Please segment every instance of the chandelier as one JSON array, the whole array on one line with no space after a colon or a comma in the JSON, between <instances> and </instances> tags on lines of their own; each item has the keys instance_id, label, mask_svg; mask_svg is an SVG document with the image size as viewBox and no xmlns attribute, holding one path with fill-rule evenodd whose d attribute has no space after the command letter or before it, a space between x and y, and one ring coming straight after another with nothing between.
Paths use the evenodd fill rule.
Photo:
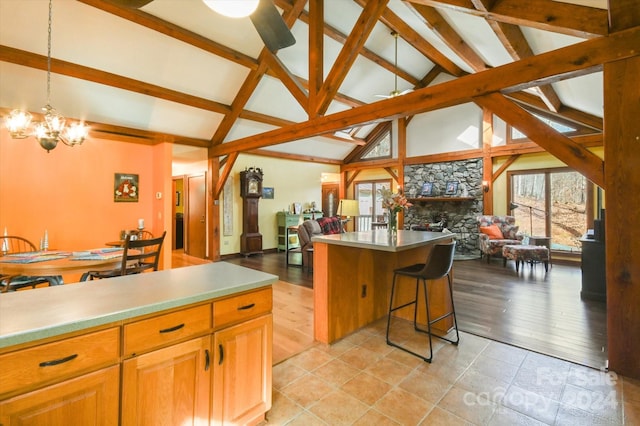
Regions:
<instances>
[{"instance_id":1,"label":"chandelier","mask_svg":"<svg viewBox=\"0 0 640 426\"><path fill-rule=\"evenodd\" d=\"M65 118L54 109L50 104L51 51L52 17L52 0L49 0L48 33L47 76L47 103L42 109L44 112L44 120L34 124L33 129L31 126L32 115L27 111L17 110L12 110L6 119L6 125L12 138L17 139L23 139L29 136L34 136L43 148L48 152L56 147L59 141L69 146L79 145L84 141L88 134L88 127L81 123L74 123L65 128Z\"/></svg>"},{"instance_id":2,"label":"chandelier","mask_svg":"<svg viewBox=\"0 0 640 426\"><path fill-rule=\"evenodd\" d=\"M237 18L245 17L251 15L256 10L260 0L203 0L206 5L213 10L218 13L228 17Z\"/></svg>"}]
</instances>

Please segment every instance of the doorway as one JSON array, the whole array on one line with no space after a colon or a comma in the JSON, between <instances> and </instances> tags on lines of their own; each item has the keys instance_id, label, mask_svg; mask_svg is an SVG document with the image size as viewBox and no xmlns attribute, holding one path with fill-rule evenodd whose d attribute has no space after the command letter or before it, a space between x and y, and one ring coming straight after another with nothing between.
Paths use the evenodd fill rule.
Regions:
<instances>
[{"instance_id":1,"label":"doorway","mask_svg":"<svg viewBox=\"0 0 640 426\"><path fill-rule=\"evenodd\" d=\"M382 200L379 194L381 188L390 189L392 184L391 180L377 180L375 181L363 181L355 183L355 198L358 200L361 219L366 217L367 221L359 221L356 227L356 231L371 230L371 222L385 222L387 213L382 206ZM360 229L364 226L367 229Z\"/></svg>"},{"instance_id":2,"label":"doorway","mask_svg":"<svg viewBox=\"0 0 640 426\"><path fill-rule=\"evenodd\" d=\"M189 175L185 179L186 186L185 191L187 195L185 202L185 251L188 255L200 258L206 258L206 243L207 239L206 218L206 200L207 196L206 185L206 174Z\"/></svg>"},{"instance_id":3,"label":"doorway","mask_svg":"<svg viewBox=\"0 0 640 426\"><path fill-rule=\"evenodd\" d=\"M173 178L172 186L173 190L172 216L173 224L172 247L173 250L184 249L184 209L185 203L184 182L184 178Z\"/></svg>"}]
</instances>

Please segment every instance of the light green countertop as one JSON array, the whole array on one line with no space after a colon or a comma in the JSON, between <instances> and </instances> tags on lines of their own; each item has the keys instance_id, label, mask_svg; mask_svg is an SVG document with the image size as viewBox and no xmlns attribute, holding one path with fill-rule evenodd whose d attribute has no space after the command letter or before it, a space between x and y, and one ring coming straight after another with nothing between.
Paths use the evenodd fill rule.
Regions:
<instances>
[{"instance_id":1,"label":"light green countertop","mask_svg":"<svg viewBox=\"0 0 640 426\"><path fill-rule=\"evenodd\" d=\"M312 237L312 242L317 242L351 247L393 252L399 252L417 247L435 243L453 238L454 234L450 233L419 231L413 231L399 230L396 237L390 237L388 231L383 229L370 231L356 232L317 236Z\"/></svg>"},{"instance_id":2,"label":"light green countertop","mask_svg":"<svg viewBox=\"0 0 640 426\"><path fill-rule=\"evenodd\" d=\"M107 279L0 294L0 348L67 333L212 299L271 285L278 280L278 276L224 262L214 263Z\"/></svg>"}]
</instances>

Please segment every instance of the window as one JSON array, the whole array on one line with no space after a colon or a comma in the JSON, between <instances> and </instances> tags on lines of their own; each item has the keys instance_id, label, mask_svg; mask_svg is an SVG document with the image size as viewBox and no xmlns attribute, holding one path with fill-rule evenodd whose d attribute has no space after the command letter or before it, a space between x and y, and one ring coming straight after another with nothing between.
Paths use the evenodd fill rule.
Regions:
<instances>
[{"instance_id":1,"label":"window","mask_svg":"<svg viewBox=\"0 0 640 426\"><path fill-rule=\"evenodd\" d=\"M586 178L577 172L565 169L509 172L510 196L510 208L511 214L515 216L520 231L527 235L542 236L551 236L552 250L571 252L581 252L580 238L587 232L587 183Z\"/></svg>"},{"instance_id":2,"label":"window","mask_svg":"<svg viewBox=\"0 0 640 426\"><path fill-rule=\"evenodd\" d=\"M578 129L572 127L566 124L561 123L553 120L549 118L536 114L531 114L558 132L564 134L569 134L576 133ZM524 140L528 140L526 135L522 133L517 129L515 127L509 126L510 131L509 140L512 141L516 141L520 142Z\"/></svg>"},{"instance_id":3,"label":"window","mask_svg":"<svg viewBox=\"0 0 640 426\"><path fill-rule=\"evenodd\" d=\"M392 131L388 130L381 135L372 145L361 158L366 159L389 158L392 156L391 145L391 132Z\"/></svg>"},{"instance_id":4,"label":"window","mask_svg":"<svg viewBox=\"0 0 640 426\"><path fill-rule=\"evenodd\" d=\"M384 188L391 188L391 180L384 180L380 181L363 181L355 184L355 198L359 201L360 214L360 218L356 224L355 231L371 230L371 222L381 222L385 221L385 216L386 212L382 207L382 201L379 194L379 189Z\"/></svg>"}]
</instances>

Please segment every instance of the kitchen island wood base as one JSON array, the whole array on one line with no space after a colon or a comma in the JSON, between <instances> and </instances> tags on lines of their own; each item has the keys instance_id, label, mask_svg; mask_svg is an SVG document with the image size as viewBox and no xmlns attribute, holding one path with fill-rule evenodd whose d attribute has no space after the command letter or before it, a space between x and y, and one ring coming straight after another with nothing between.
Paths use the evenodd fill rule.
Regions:
<instances>
[{"instance_id":1,"label":"kitchen island wood base","mask_svg":"<svg viewBox=\"0 0 640 426\"><path fill-rule=\"evenodd\" d=\"M317 341L330 344L371 323L387 315L394 269L417 263L424 263L434 244L438 242L448 242L453 238L440 236L435 240L396 251L381 250L375 247L351 246L336 244L319 239L314 241L314 336ZM428 282L428 289L432 319L450 311L451 306L445 278L440 280ZM397 293L396 305L413 299L415 295L415 280L405 277L398 277L402 284ZM452 317L448 317L435 325L436 332L446 333L453 325ZM409 308L398 312L398 316L413 321L413 310ZM426 312L418 306L418 322L426 324ZM420 290L419 300L424 301L424 296Z\"/></svg>"}]
</instances>

